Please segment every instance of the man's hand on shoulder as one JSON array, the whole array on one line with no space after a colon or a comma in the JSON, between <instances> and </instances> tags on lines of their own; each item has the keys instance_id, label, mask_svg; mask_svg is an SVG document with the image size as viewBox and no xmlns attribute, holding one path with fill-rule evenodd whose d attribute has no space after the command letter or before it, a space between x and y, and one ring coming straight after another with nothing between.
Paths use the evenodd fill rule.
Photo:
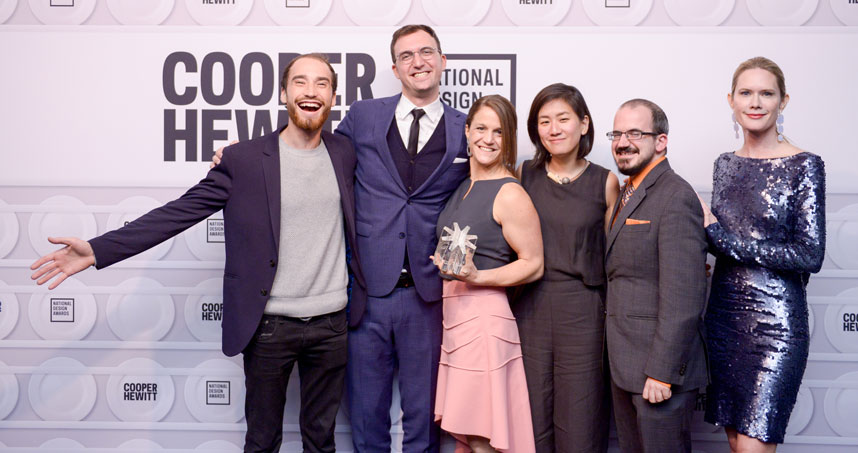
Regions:
<instances>
[{"instance_id":1,"label":"man's hand on shoulder","mask_svg":"<svg viewBox=\"0 0 858 453\"><path fill-rule=\"evenodd\" d=\"M210 165L210 169L220 164L221 161L223 156L223 152L225 148L226 147L221 147L216 150L212 160L212 163ZM235 144L239 142L236 140L232 140L228 146L234 145Z\"/></svg>"}]
</instances>

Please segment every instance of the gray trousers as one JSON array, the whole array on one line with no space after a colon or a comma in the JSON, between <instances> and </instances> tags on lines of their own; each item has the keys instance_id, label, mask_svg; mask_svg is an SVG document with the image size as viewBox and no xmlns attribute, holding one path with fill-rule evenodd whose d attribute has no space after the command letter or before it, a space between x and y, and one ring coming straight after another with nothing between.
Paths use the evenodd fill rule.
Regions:
<instances>
[{"instance_id":1,"label":"gray trousers","mask_svg":"<svg viewBox=\"0 0 858 453\"><path fill-rule=\"evenodd\" d=\"M625 453L669 453L692 452L690 430L698 389L673 394L668 400L655 404L645 401L640 393L631 393L621 389L612 383L611 387L615 420L621 451Z\"/></svg>"}]
</instances>

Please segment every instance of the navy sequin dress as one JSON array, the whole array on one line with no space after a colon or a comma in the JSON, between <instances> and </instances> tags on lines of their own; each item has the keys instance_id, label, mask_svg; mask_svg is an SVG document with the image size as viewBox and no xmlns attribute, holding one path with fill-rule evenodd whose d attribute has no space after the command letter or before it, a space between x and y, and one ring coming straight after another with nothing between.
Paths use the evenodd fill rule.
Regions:
<instances>
[{"instance_id":1,"label":"navy sequin dress","mask_svg":"<svg viewBox=\"0 0 858 453\"><path fill-rule=\"evenodd\" d=\"M732 427L740 433L767 442L782 443L806 365L809 345L808 314L805 288L810 274L819 271L823 260L825 240L825 181L824 164L819 156L805 151L793 156L769 159L744 158L731 153L724 153L715 161L712 210L719 221L707 227L710 250L717 258L705 321L712 382L708 389L705 420L720 426Z\"/></svg>"}]
</instances>

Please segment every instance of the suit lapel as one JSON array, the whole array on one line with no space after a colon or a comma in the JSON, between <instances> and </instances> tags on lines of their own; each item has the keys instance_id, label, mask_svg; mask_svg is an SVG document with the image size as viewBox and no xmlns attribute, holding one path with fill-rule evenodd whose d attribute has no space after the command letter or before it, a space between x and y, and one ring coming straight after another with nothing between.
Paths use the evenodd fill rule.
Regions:
<instances>
[{"instance_id":1,"label":"suit lapel","mask_svg":"<svg viewBox=\"0 0 858 453\"><path fill-rule=\"evenodd\" d=\"M442 103L444 107L444 114L443 118L445 127L445 154L438 166L420 187L413 194L418 194L425 188L429 186L444 172L449 168L453 161L460 151L459 146L463 139L465 122L466 118L462 115L456 115L455 110Z\"/></svg>"},{"instance_id":2,"label":"suit lapel","mask_svg":"<svg viewBox=\"0 0 858 453\"><path fill-rule=\"evenodd\" d=\"M379 121L375 121L375 128L373 132L373 141L378 144L379 156L388 171L401 190L405 192L406 190L392 157L387 140L388 131L393 125L395 110L401 95L382 99L382 107L379 113ZM395 133L399 134L398 129Z\"/></svg>"},{"instance_id":3,"label":"suit lapel","mask_svg":"<svg viewBox=\"0 0 858 453\"><path fill-rule=\"evenodd\" d=\"M624 226L625 222L640 204L642 203L646 196L647 189L653 185L664 172L670 169L666 159L649 172L640 185L635 190L624 207L618 211L615 211L614 216L615 220L612 221L612 226L608 235L606 249L606 256L610 253L612 246L620 232ZM617 207L619 205L619 201L622 197L622 191L618 199Z\"/></svg>"},{"instance_id":4,"label":"suit lapel","mask_svg":"<svg viewBox=\"0 0 858 453\"><path fill-rule=\"evenodd\" d=\"M351 211L348 207L350 201L348 197L349 189L345 186L346 182L344 174L344 167L342 151L336 144L331 135L325 131L322 131L322 139L325 144L325 147L331 160L337 182L341 200L341 205L347 221L351 221L350 217Z\"/></svg>"},{"instance_id":5,"label":"suit lapel","mask_svg":"<svg viewBox=\"0 0 858 453\"><path fill-rule=\"evenodd\" d=\"M279 250L280 216L281 208L280 195L280 169L279 146L279 132L275 132L269 136L266 140L263 152L262 163L269 215L276 250Z\"/></svg>"}]
</instances>

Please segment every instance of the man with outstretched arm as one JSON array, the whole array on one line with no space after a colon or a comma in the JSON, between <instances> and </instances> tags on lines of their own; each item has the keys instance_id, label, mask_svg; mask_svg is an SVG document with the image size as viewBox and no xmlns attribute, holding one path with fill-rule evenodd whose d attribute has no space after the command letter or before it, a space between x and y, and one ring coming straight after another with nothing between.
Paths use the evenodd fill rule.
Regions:
<instances>
[{"instance_id":1,"label":"man with outstretched arm","mask_svg":"<svg viewBox=\"0 0 858 453\"><path fill-rule=\"evenodd\" d=\"M245 415L247 426L244 452L276 452L280 449L287 382L294 364L298 362L301 386L300 428L305 452L334 452L335 419L343 393L347 354L348 267L354 277L351 287L352 300L365 299L364 283L354 246L347 265L347 244L355 245L354 177L355 153L348 139L322 131L336 93L337 76L324 54L299 55L286 67L281 82L281 98L289 112L289 125L268 135L231 146L217 167L179 198L118 229L87 241L76 238L48 238L53 243L66 246L41 258L31 266L39 285L52 280L51 290L68 277L93 265L100 269L137 254L177 234L222 209L224 214L226 256L223 285L223 352L230 357L242 352L247 389Z\"/></svg>"}]
</instances>

